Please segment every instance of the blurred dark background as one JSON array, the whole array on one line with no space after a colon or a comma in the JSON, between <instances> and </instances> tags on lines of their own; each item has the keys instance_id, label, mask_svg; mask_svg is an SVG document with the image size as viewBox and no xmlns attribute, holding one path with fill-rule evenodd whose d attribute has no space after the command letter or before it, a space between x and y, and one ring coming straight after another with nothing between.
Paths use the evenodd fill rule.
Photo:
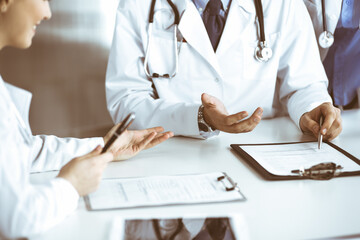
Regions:
<instances>
[{"instance_id":1,"label":"blurred dark background","mask_svg":"<svg viewBox=\"0 0 360 240\"><path fill-rule=\"evenodd\" d=\"M107 62L115 21L115 16L118 0L55 0L50 2L52 13L52 18L42 23L37 29L37 33L30 48L26 50L20 50L12 48L4 48L0 54L0 73L5 81L12 84L25 89L33 93L33 97L30 112L30 124L34 134L52 134L64 137L70 136L75 137L103 136L113 124L106 108L105 91L105 78Z\"/></svg>"}]
</instances>

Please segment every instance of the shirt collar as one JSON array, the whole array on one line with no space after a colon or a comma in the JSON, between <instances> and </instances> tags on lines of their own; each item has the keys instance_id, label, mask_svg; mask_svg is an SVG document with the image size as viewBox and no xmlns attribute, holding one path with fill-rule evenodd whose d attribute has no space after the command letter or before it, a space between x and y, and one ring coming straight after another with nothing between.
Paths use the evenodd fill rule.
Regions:
<instances>
[{"instance_id":1,"label":"shirt collar","mask_svg":"<svg viewBox=\"0 0 360 240\"><path fill-rule=\"evenodd\" d=\"M202 12L202 11L206 9L205 8L207 4L210 1L208 0L193 0L194 3L197 9ZM229 6L229 4L230 0L221 0L221 1L223 5L225 13L226 12Z\"/></svg>"}]
</instances>

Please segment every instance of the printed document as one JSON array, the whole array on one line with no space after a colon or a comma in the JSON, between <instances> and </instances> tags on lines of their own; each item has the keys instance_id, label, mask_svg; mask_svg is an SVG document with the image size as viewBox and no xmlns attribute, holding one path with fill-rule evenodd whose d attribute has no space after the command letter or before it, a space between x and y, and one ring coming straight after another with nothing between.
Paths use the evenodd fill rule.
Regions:
<instances>
[{"instance_id":1,"label":"printed document","mask_svg":"<svg viewBox=\"0 0 360 240\"><path fill-rule=\"evenodd\" d=\"M97 191L88 195L85 199L88 205L91 210L122 208L143 206L198 203L211 202L219 202L241 200L245 200L245 198L236 186L235 190L227 191L226 188L231 188L234 184L230 178L226 174L224 179L218 181L219 176L224 176L224 173L218 172L213 173L188 175L164 176L159 176L136 178L103 179Z\"/></svg>"},{"instance_id":2,"label":"printed document","mask_svg":"<svg viewBox=\"0 0 360 240\"><path fill-rule=\"evenodd\" d=\"M318 164L326 162L332 162L343 167L342 172L360 171L360 166L355 162L339 151L326 143L322 143L322 149L318 149L317 142L303 142L305 143L287 144L265 145L244 145L240 147L245 151L262 166L269 172L275 175L281 175L285 176L292 175L299 175L291 172L293 170L298 170L303 167L306 169Z\"/></svg>"}]
</instances>

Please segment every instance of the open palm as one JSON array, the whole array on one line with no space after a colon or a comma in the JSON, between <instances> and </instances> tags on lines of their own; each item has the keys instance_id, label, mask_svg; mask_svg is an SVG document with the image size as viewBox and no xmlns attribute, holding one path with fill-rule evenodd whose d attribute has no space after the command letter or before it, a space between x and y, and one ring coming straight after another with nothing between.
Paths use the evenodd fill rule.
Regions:
<instances>
[{"instance_id":1,"label":"open palm","mask_svg":"<svg viewBox=\"0 0 360 240\"><path fill-rule=\"evenodd\" d=\"M143 130L127 130L121 134L118 138L112 145L109 150L114 154L114 160L116 161L128 159L136 155L142 150L150 148L155 146L161 143L174 135L172 132L167 132L163 133L164 129L161 127L156 127ZM104 138L105 144L110 138L116 129L118 125L115 125Z\"/></svg>"}]
</instances>

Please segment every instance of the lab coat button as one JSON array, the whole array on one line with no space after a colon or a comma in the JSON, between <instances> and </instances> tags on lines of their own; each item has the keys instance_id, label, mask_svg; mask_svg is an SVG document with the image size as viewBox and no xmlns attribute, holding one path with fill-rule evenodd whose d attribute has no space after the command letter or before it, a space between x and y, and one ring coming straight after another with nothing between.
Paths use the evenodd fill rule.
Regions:
<instances>
[{"instance_id":1,"label":"lab coat button","mask_svg":"<svg viewBox=\"0 0 360 240\"><path fill-rule=\"evenodd\" d=\"M218 82L220 81L219 78L215 78L215 82L219 83Z\"/></svg>"}]
</instances>

